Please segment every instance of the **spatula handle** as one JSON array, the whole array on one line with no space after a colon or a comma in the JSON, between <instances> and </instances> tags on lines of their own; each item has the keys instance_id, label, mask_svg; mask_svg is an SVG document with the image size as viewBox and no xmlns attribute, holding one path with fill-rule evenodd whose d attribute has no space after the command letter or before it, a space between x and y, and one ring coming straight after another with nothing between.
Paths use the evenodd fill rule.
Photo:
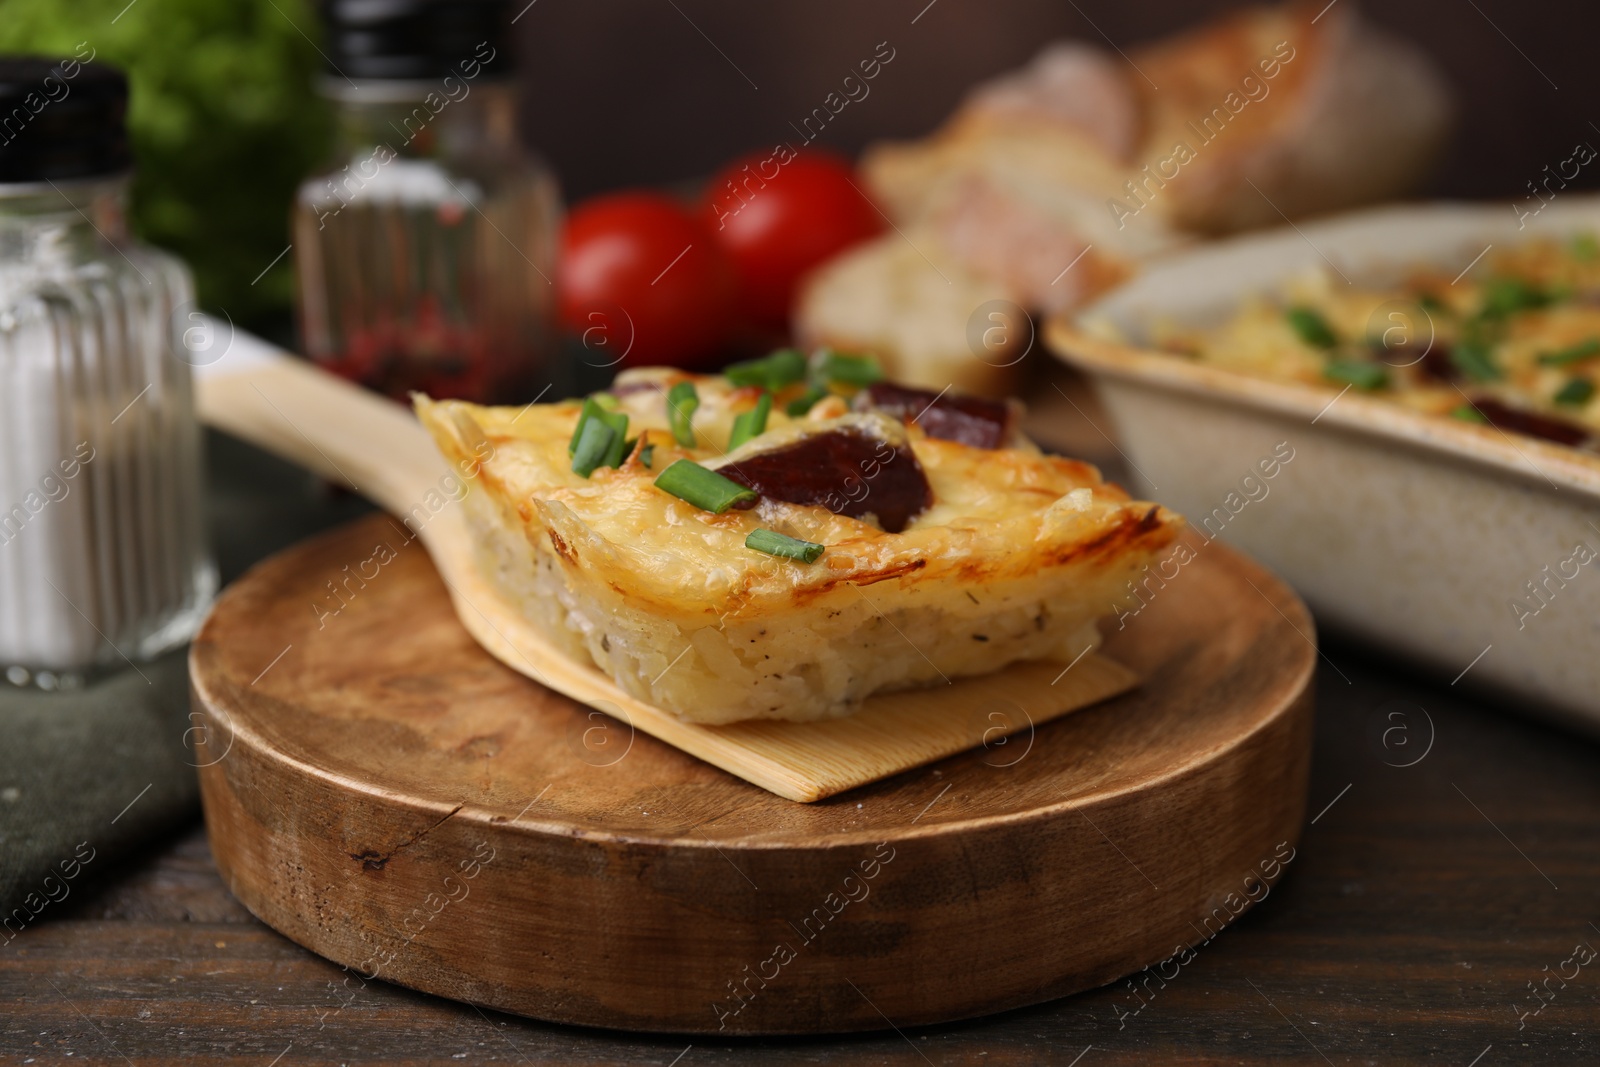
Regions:
<instances>
[{"instance_id":1,"label":"spatula handle","mask_svg":"<svg viewBox=\"0 0 1600 1067\"><path fill-rule=\"evenodd\" d=\"M405 516L447 477L447 465L409 409L321 370L242 331L235 331L224 355L213 364L196 369L197 409L202 422L347 486L397 515Z\"/></svg>"}]
</instances>

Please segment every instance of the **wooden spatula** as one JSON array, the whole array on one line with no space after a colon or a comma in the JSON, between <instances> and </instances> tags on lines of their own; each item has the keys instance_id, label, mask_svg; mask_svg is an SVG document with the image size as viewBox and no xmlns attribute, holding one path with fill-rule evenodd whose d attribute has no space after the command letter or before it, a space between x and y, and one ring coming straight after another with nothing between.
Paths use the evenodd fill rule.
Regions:
<instances>
[{"instance_id":1,"label":"wooden spatula","mask_svg":"<svg viewBox=\"0 0 1600 1067\"><path fill-rule=\"evenodd\" d=\"M1129 669L1091 651L1072 664L1030 663L939 687L873 696L851 717L815 722L754 721L724 726L693 725L627 694L591 664L576 662L557 649L479 571L460 504L450 500L448 466L408 409L345 382L237 330L223 357L197 373L198 408L204 422L340 482L401 517L420 512L427 520L415 524L466 629L486 650L507 666L573 699L629 721L634 727L787 799L809 802L975 747L1127 691L1138 681Z\"/></svg>"}]
</instances>

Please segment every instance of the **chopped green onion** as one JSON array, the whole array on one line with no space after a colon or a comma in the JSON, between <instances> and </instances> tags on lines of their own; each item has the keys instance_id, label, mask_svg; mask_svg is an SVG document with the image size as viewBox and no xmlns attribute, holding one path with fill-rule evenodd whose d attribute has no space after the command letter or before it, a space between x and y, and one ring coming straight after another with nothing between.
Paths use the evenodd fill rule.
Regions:
<instances>
[{"instance_id":1,"label":"chopped green onion","mask_svg":"<svg viewBox=\"0 0 1600 1067\"><path fill-rule=\"evenodd\" d=\"M1542 365L1553 366L1565 365L1583 360L1600 353L1600 338L1592 337L1566 348L1542 354L1538 357L1537 362Z\"/></svg>"},{"instance_id":2,"label":"chopped green onion","mask_svg":"<svg viewBox=\"0 0 1600 1067\"><path fill-rule=\"evenodd\" d=\"M799 417L805 415L815 404L828 395L828 390L821 386L813 384L802 395L791 401L786 405L786 413L791 417Z\"/></svg>"},{"instance_id":3,"label":"chopped green onion","mask_svg":"<svg viewBox=\"0 0 1600 1067\"><path fill-rule=\"evenodd\" d=\"M613 438L611 447L604 459L604 466L616 468L621 466L628 454L630 441L626 438L627 416L621 416L621 427L613 427Z\"/></svg>"},{"instance_id":4,"label":"chopped green onion","mask_svg":"<svg viewBox=\"0 0 1600 1067\"><path fill-rule=\"evenodd\" d=\"M1320 313L1308 307L1299 306L1288 308L1285 314L1287 321L1302 342L1312 347L1330 349L1338 344L1337 336Z\"/></svg>"},{"instance_id":5,"label":"chopped green onion","mask_svg":"<svg viewBox=\"0 0 1600 1067\"><path fill-rule=\"evenodd\" d=\"M1595 392L1595 385L1590 380L1583 378L1574 378L1566 382L1553 397L1555 403L1572 406L1579 406L1589 403Z\"/></svg>"},{"instance_id":6,"label":"chopped green onion","mask_svg":"<svg viewBox=\"0 0 1600 1067\"><path fill-rule=\"evenodd\" d=\"M876 359L871 356L849 356L824 347L813 355L811 373L814 382L820 384L836 381L855 386L868 386L883 379L884 374Z\"/></svg>"},{"instance_id":7,"label":"chopped green onion","mask_svg":"<svg viewBox=\"0 0 1600 1067\"><path fill-rule=\"evenodd\" d=\"M591 401L585 399L568 445L569 456L575 455L578 444L582 436L586 425L591 417Z\"/></svg>"},{"instance_id":8,"label":"chopped green onion","mask_svg":"<svg viewBox=\"0 0 1600 1067\"><path fill-rule=\"evenodd\" d=\"M1486 318L1501 317L1517 312L1541 307L1551 302L1551 296L1530 283L1516 277L1503 277L1488 280L1484 286L1484 302L1479 314Z\"/></svg>"},{"instance_id":9,"label":"chopped green onion","mask_svg":"<svg viewBox=\"0 0 1600 1067\"><path fill-rule=\"evenodd\" d=\"M728 448L732 450L765 432L768 419L772 406L772 396L770 392L763 391L755 407L736 416L732 428Z\"/></svg>"},{"instance_id":10,"label":"chopped green onion","mask_svg":"<svg viewBox=\"0 0 1600 1067\"><path fill-rule=\"evenodd\" d=\"M612 430L625 435L628 419L625 414L608 410L596 398L599 394L586 398L568 446L569 455L574 455L586 423L593 419L599 419Z\"/></svg>"},{"instance_id":11,"label":"chopped green onion","mask_svg":"<svg viewBox=\"0 0 1600 1067\"><path fill-rule=\"evenodd\" d=\"M654 443L647 443L640 449L639 454L640 461L647 469L651 467L655 447Z\"/></svg>"},{"instance_id":12,"label":"chopped green onion","mask_svg":"<svg viewBox=\"0 0 1600 1067\"><path fill-rule=\"evenodd\" d=\"M759 494L717 473L690 460L679 459L664 470L655 480L654 484L664 491L704 510L719 514L731 507L758 499Z\"/></svg>"},{"instance_id":13,"label":"chopped green onion","mask_svg":"<svg viewBox=\"0 0 1600 1067\"><path fill-rule=\"evenodd\" d=\"M683 381L674 385L667 394L668 419L674 437L679 444L687 448L692 448L695 444L695 438L692 426L692 417L699 405L698 392L692 381Z\"/></svg>"},{"instance_id":14,"label":"chopped green onion","mask_svg":"<svg viewBox=\"0 0 1600 1067\"><path fill-rule=\"evenodd\" d=\"M1593 260L1600 257L1600 242L1593 233L1581 232L1572 237L1569 245L1570 253L1575 260L1586 261Z\"/></svg>"},{"instance_id":15,"label":"chopped green onion","mask_svg":"<svg viewBox=\"0 0 1600 1067\"><path fill-rule=\"evenodd\" d=\"M1418 295L1417 300L1419 307L1428 312L1449 312L1449 307L1439 297L1430 292L1423 292Z\"/></svg>"},{"instance_id":16,"label":"chopped green onion","mask_svg":"<svg viewBox=\"0 0 1600 1067\"><path fill-rule=\"evenodd\" d=\"M1490 381L1500 378L1502 374L1494 359L1489 345L1481 341L1463 340L1453 347L1450 352L1451 363L1459 370L1475 381Z\"/></svg>"},{"instance_id":17,"label":"chopped green onion","mask_svg":"<svg viewBox=\"0 0 1600 1067\"><path fill-rule=\"evenodd\" d=\"M759 385L774 391L803 379L806 374L806 359L798 350L790 348L777 350L763 358L733 364L725 369L724 374L734 386Z\"/></svg>"},{"instance_id":18,"label":"chopped green onion","mask_svg":"<svg viewBox=\"0 0 1600 1067\"><path fill-rule=\"evenodd\" d=\"M825 551L824 545L793 538L765 528L758 528L750 533L745 540L746 547L771 555L795 559L807 563L814 563Z\"/></svg>"},{"instance_id":19,"label":"chopped green onion","mask_svg":"<svg viewBox=\"0 0 1600 1067\"><path fill-rule=\"evenodd\" d=\"M573 471L588 477L597 466L619 467L626 455L628 417L625 413L609 411L594 396L586 400L569 443L569 453L573 458ZM605 448L596 459L585 451L580 462L580 454L587 439L589 449L594 449L602 438L588 427L595 424L603 426L610 435L604 438Z\"/></svg>"},{"instance_id":20,"label":"chopped green onion","mask_svg":"<svg viewBox=\"0 0 1600 1067\"><path fill-rule=\"evenodd\" d=\"M602 392L593 393L589 399L593 400L597 405L606 410L614 412L618 410L620 406L620 402L616 396L607 392Z\"/></svg>"},{"instance_id":21,"label":"chopped green onion","mask_svg":"<svg viewBox=\"0 0 1600 1067\"><path fill-rule=\"evenodd\" d=\"M1464 421L1488 424L1490 420L1473 405L1469 403L1460 405L1449 413L1452 418Z\"/></svg>"},{"instance_id":22,"label":"chopped green onion","mask_svg":"<svg viewBox=\"0 0 1600 1067\"><path fill-rule=\"evenodd\" d=\"M587 479L597 467L602 466L618 434L600 419L587 419L580 422L577 441L573 453L571 470Z\"/></svg>"},{"instance_id":23,"label":"chopped green onion","mask_svg":"<svg viewBox=\"0 0 1600 1067\"><path fill-rule=\"evenodd\" d=\"M1385 387L1389 380L1387 372L1384 367L1371 363L1348 360L1330 360L1325 366L1323 372L1325 377L1333 380L1347 382L1362 390L1374 390Z\"/></svg>"}]
</instances>

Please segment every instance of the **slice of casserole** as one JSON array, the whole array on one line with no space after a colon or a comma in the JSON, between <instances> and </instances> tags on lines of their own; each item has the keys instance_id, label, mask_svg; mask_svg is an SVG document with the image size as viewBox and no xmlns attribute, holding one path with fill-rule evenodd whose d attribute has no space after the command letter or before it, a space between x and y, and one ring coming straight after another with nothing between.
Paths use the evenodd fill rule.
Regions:
<instances>
[{"instance_id":1,"label":"slice of casserole","mask_svg":"<svg viewBox=\"0 0 1600 1067\"><path fill-rule=\"evenodd\" d=\"M1043 455L1016 432L1013 406L875 382L871 363L829 355L808 365L796 352L730 368L731 379L656 368L625 371L607 394L555 404L494 408L416 397L417 412L449 461L474 476L464 502L488 574L561 649L609 674L627 692L690 721L715 724L754 718L803 720L845 715L875 691L939 684L1035 658L1069 663L1100 640L1096 623L1181 528L1183 519L1153 504L1134 501L1087 464Z\"/></svg>"}]
</instances>

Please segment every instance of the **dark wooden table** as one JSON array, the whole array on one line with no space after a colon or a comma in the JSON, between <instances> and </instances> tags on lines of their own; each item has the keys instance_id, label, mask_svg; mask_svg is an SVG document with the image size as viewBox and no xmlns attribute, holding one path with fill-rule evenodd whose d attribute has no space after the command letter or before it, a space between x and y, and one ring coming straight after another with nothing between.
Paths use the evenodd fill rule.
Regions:
<instances>
[{"instance_id":1,"label":"dark wooden table","mask_svg":"<svg viewBox=\"0 0 1600 1067\"><path fill-rule=\"evenodd\" d=\"M1600 1062L1600 957L1578 964L1600 946L1600 747L1439 682L1416 679L1352 646L1330 641L1324 652L1350 680L1322 671L1309 825L1286 875L1265 900L1181 967L1059 1001L961 1024L833 1039L734 1042L580 1030L506 1016L373 982L351 993L341 971L256 922L229 894L211 862L202 829L193 825L155 853L75 895L0 951L0 1063L162 1064L187 1059L245 1065L465 1063L702 1064L1193 1064L1244 1063L1497 1065ZM271 545L234 540L229 572ZM258 525L265 514L239 503L233 522ZM300 536L279 517L273 537ZM961 967L962 945L953 941L949 966Z\"/></svg>"}]
</instances>

